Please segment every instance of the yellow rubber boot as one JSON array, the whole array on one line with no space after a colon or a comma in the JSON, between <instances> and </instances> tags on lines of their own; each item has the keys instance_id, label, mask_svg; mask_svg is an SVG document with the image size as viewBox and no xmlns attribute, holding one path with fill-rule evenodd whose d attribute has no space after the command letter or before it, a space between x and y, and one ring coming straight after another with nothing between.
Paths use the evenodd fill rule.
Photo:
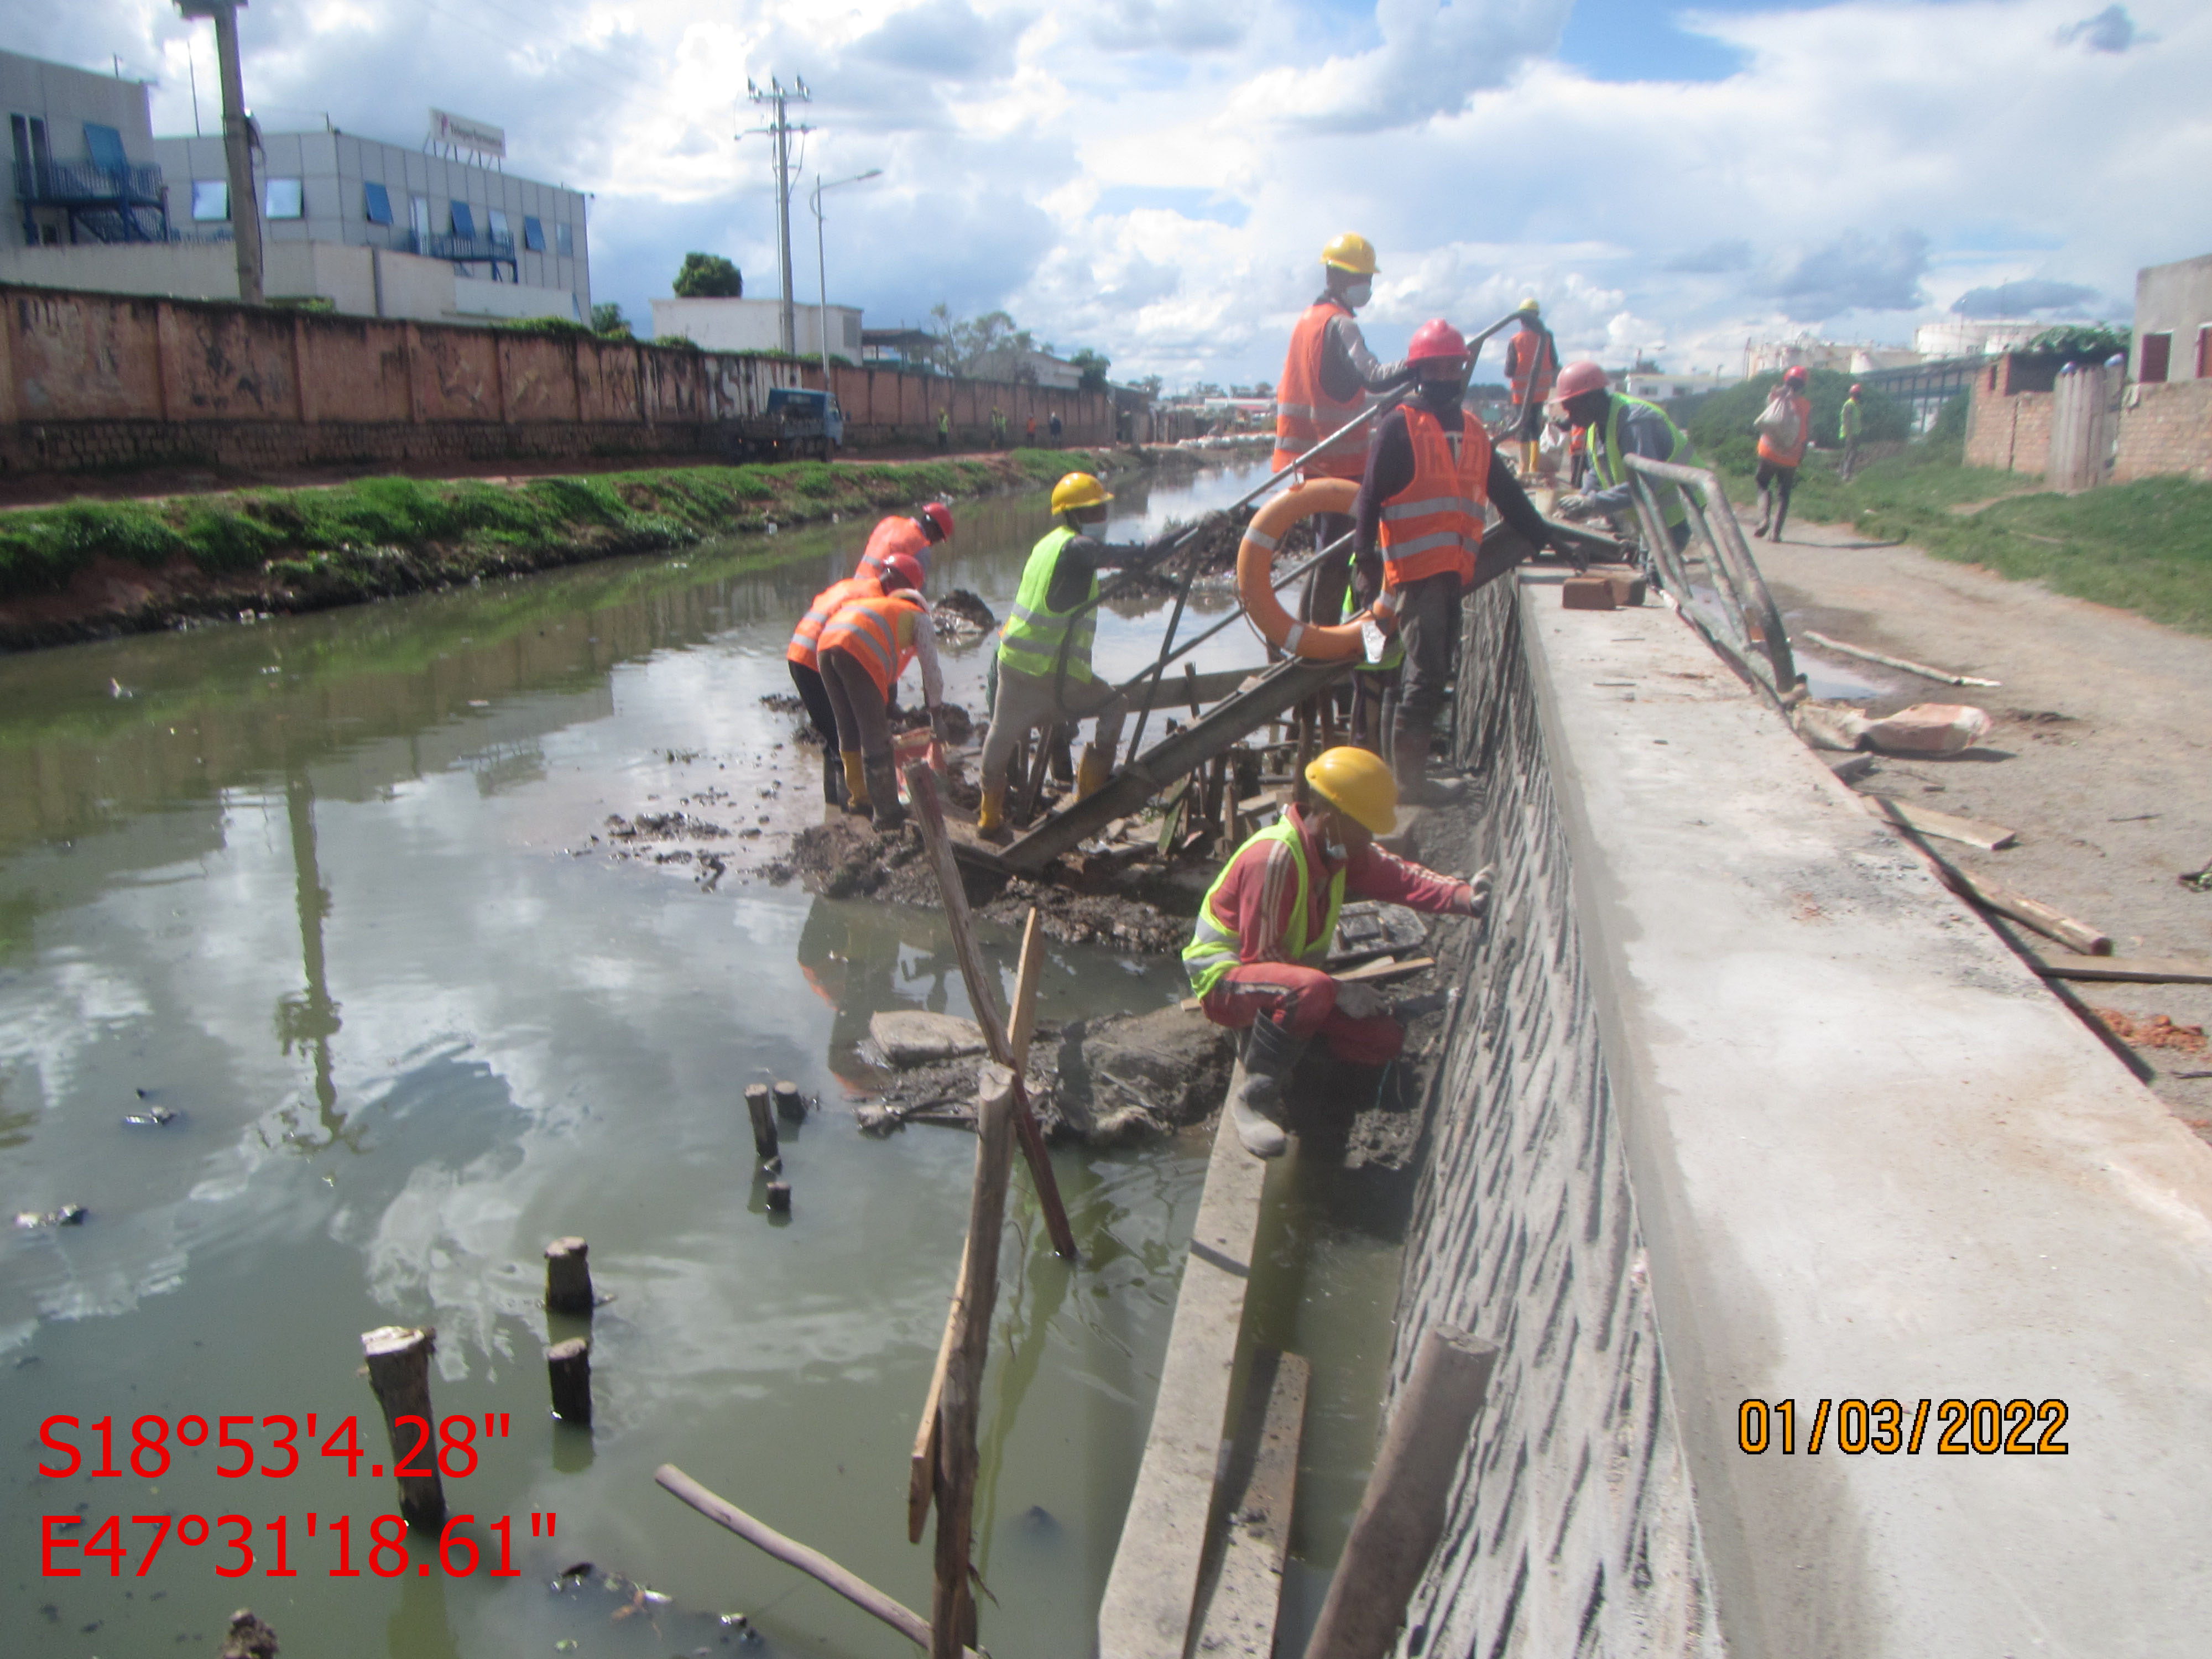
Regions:
<instances>
[{"instance_id":1,"label":"yellow rubber boot","mask_svg":"<svg viewBox=\"0 0 2212 1659\"><path fill-rule=\"evenodd\" d=\"M980 836L995 841L1004 839L1007 834L1004 816L1004 805L1007 786L1004 781L994 786L987 783L982 788L978 812L977 829Z\"/></svg>"},{"instance_id":2,"label":"yellow rubber boot","mask_svg":"<svg viewBox=\"0 0 2212 1659\"><path fill-rule=\"evenodd\" d=\"M1095 744L1086 744L1079 764L1077 775L1077 799L1087 799L1105 785L1109 775L1110 763L1107 756L1102 753Z\"/></svg>"},{"instance_id":3,"label":"yellow rubber boot","mask_svg":"<svg viewBox=\"0 0 2212 1659\"><path fill-rule=\"evenodd\" d=\"M865 773L863 755L859 751L841 751L847 794L846 805L847 811L866 813L872 810Z\"/></svg>"}]
</instances>

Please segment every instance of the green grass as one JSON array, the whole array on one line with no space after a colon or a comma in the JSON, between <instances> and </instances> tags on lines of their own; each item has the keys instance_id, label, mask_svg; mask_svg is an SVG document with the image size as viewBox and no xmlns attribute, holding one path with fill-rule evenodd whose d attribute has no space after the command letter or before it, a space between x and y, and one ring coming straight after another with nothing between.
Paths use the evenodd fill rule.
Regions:
<instances>
[{"instance_id":1,"label":"green grass","mask_svg":"<svg viewBox=\"0 0 2212 1659\"><path fill-rule=\"evenodd\" d=\"M62 589L78 571L104 557L158 569L182 561L215 576L259 578L337 599L428 586L481 573L581 557L665 550L715 533L828 517L832 513L896 508L935 496L973 496L1005 489L1012 481L1049 482L1073 467L1106 468L1113 457L1086 451L1016 450L993 461L963 459L900 465L813 463L678 468L533 479L514 483L376 477L331 487L256 489L146 501L80 501L64 507L0 512L0 599ZM396 562L435 565L398 580Z\"/></svg>"},{"instance_id":2,"label":"green grass","mask_svg":"<svg viewBox=\"0 0 2212 1659\"><path fill-rule=\"evenodd\" d=\"M1793 518L1849 524L1870 539L1904 541L1940 558L1981 566L2010 578L2038 580L2063 593L2132 611L2155 622L2193 633L2212 635L2212 485L2184 478L2145 479L2069 495L2041 489L2038 479L1961 465L1959 424L1954 419L1901 454L1868 465L1846 485L1837 478L1833 453L1809 453L1793 494ZM1741 502L1754 497L1747 472L1729 466L1730 493Z\"/></svg>"}]
</instances>

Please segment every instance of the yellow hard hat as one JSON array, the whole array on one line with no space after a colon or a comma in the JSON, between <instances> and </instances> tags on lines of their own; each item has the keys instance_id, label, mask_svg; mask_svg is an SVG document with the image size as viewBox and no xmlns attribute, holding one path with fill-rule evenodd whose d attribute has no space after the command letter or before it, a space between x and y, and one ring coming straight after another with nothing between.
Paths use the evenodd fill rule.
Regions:
<instances>
[{"instance_id":1,"label":"yellow hard hat","mask_svg":"<svg viewBox=\"0 0 2212 1659\"><path fill-rule=\"evenodd\" d=\"M1388 765L1372 751L1356 747L1340 746L1324 750L1308 765L1305 775L1308 783L1332 806L1346 813L1376 835L1388 835L1395 830L1398 788Z\"/></svg>"},{"instance_id":2,"label":"yellow hard hat","mask_svg":"<svg viewBox=\"0 0 2212 1659\"><path fill-rule=\"evenodd\" d=\"M1376 275L1376 266L1373 246L1364 237L1346 232L1336 237L1325 246L1322 257L1325 265L1355 274L1370 276Z\"/></svg>"},{"instance_id":3,"label":"yellow hard hat","mask_svg":"<svg viewBox=\"0 0 2212 1659\"><path fill-rule=\"evenodd\" d=\"M1530 295L1523 298L1516 309L1516 313L1531 316L1540 316L1540 306L1535 296Z\"/></svg>"},{"instance_id":4,"label":"yellow hard hat","mask_svg":"<svg viewBox=\"0 0 2212 1659\"><path fill-rule=\"evenodd\" d=\"M1051 499L1052 511L1057 513L1103 505L1114 498L1094 475L1077 471L1064 476L1054 486Z\"/></svg>"}]
</instances>

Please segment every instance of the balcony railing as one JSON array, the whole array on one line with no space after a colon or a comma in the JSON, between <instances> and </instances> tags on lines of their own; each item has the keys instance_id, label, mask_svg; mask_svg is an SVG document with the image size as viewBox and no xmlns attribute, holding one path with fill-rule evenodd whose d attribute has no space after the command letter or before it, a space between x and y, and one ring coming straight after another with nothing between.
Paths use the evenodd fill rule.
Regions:
<instances>
[{"instance_id":1,"label":"balcony railing","mask_svg":"<svg viewBox=\"0 0 2212 1659\"><path fill-rule=\"evenodd\" d=\"M428 257L459 262L490 262L511 264L516 260L516 248L514 236L478 235L465 237L450 234L408 233L405 251Z\"/></svg>"},{"instance_id":2,"label":"balcony railing","mask_svg":"<svg viewBox=\"0 0 2212 1659\"><path fill-rule=\"evenodd\" d=\"M14 167L15 188L19 200L26 205L60 207L161 207L163 197L163 174L159 166L133 166L119 171L101 168L89 162L32 161L18 161Z\"/></svg>"}]
</instances>

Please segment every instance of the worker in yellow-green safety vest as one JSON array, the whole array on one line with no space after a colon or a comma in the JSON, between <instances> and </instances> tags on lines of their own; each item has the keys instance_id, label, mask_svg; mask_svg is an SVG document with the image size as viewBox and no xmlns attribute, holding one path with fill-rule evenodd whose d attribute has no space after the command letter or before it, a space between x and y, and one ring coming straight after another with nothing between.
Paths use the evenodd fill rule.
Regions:
<instances>
[{"instance_id":1,"label":"worker in yellow-green safety vest","mask_svg":"<svg viewBox=\"0 0 2212 1659\"><path fill-rule=\"evenodd\" d=\"M1096 738L1084 750L1075 779L1079 799L1096 792L1110 774L1127 705L1113 687L1098 682L1091 665L1100 560L1105 550L1093 532L1103 527L1112 496L1093 474L1073 471L1059 480L1051 496L1055 525L1036 544L1025 565L1017 598L1000 635L990 723L982 750L979 833L994 839L1006 835L1004 813L1010 766L1016 748L1030 732L1095 717Z\"/></svg>"},{"instance_id":2,"label":"worker in yellow-green safety vest","mask_svg":"<svg viewBox=\"0 0 2212 1659\"><path fill-rule=\"evenodd\" d=\"M1286 1081L1310 1039L1321 1035L1339 1058L1355 1064L1387 1066L1403 1048L1404 1026L1374 987L1335 980L1324 969L1346 898L1387 901L1431 914L1478 915L1486 908L1492 876L1486 868L1469 882L1445 876L1393 855L1374 843L1395 829L1399 789L1383 759L1364 749L1343 746L1325 750L1305 769L1312 805L1288 806L1279 822L1252 836L1228 861L1202 902L1183 964L1208 1020L1244 1032L1242 1080L1228 1105L1243 1146L1257 1158L1277 1157L1286 1146L1280 1111Z\"/></svg>"},{"instance_id":3,"label":"worker in yellow-green safety vest","mask_svg":"<svg viewBox=\"0 0 2212 1659\"><path fill-rule=\"evenodd\" d=\"M1632 520L1634 507L1631 472L1624 459L1632 454L1684 465L1696 465L1693 447L1686 434L1656 404L1613 392L1604 371L1594 362L1579 362L1568 366L1559 377L1555 390L1570 422L1587 428L1588 481L1596 487L1561 499L1553 508L1556 517L1571 520L1596 514ZM1680 486L1652 480L1666 529L1676 551L1686 547L1691 532Z\"/></svg>"}]
</instances>

